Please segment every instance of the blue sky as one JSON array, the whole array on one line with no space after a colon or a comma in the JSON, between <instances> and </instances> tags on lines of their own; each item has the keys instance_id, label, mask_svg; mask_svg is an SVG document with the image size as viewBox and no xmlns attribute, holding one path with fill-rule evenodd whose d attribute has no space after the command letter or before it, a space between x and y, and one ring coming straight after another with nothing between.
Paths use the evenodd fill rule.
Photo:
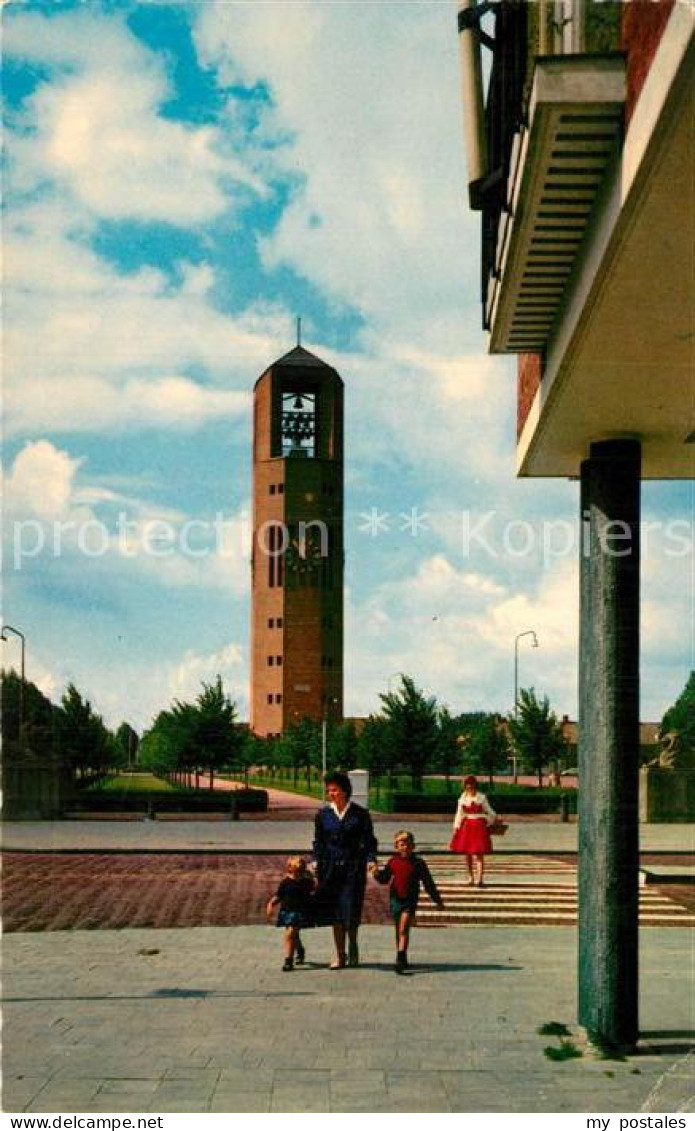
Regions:
<instances>
[{"instance_id":1,"label":"blue sky","mask_svg":"<svg viewBox=\"0 0 695 1131\"><path fill-rule=\"evenodd\" d=\"M27 674L55 698L72 679L113 725L127 718L140 728L174 697L189 697L219 672L245 715L247 700L251 391L258 374L295 344L295 318L302 315L304 345L337 367L346 383L346 710L369 713L394 672L406 671L454 710L511 708L514 636L531 627L539 634L540 649L521 652L521 682L549 695L558 713L576 714L577 553L565 549L578 507L576 483L514 479L515 361L486 356L478 296L478 220L466 210L454 14L450 3L280 3L130 4L93 2L9 5L4 16L6 155L5 184L5 619L27 633ZM657 718L682 689L691 663L692 551L661 531L645 553L643 594L643 718ZM687 525L694 505L690 484L645 484L645 519ZM8 642L2 660L16 664L15 643ZM464 542L465 523L485 536Z\"/></svg>"}]
</instances>

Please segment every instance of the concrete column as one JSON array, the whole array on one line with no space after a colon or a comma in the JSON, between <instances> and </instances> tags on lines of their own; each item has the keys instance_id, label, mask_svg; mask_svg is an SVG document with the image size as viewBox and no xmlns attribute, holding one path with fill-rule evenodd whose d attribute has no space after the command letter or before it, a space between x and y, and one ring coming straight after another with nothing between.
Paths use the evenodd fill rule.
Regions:
<instances>
[{"instance_id":1,"label":"concrete column","mask_svg":"<svg viewBox=\"0 0 695 1131\"><path fill-rule=\"evenodd\" d=\"M623 1052L633 1048L638 1038L638 856L640 483L641 449L638 441L618 440L592 444L581 471L582 546L581 553L579 702L579 1020L591 1041Z\"/></svg>"}]
</instances>

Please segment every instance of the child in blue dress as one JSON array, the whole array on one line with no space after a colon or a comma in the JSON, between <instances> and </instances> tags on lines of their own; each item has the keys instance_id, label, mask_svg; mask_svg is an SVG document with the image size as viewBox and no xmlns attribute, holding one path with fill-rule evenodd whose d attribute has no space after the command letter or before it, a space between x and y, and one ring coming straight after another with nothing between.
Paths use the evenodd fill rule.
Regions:
<instances>
[{"instance_id":1,"label":"child in blue dress","mask_svg":"<svg viewBox=\"0 0 695 1131\"><path fill-rule=\"evenodd\" d=\"M285 929L284 947L285 957L282 970L288 972L293 970L295 964L300 965L304 963L306 954L301 938L300 932L302 928L312 927L314 923L312 904L312 897L316 882L308 872L305 860L299 856L292 856L287 859L285 875L276 892L267 903L266 912L269 917L279 908L276 925Z\"/></svg>"}]
</instances>

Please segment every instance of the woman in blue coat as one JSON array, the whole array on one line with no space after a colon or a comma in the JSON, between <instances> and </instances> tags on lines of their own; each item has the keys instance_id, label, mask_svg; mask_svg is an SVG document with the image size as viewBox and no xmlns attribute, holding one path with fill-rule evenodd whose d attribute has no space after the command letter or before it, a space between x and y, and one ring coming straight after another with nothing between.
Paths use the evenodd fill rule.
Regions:
<instances>
[{"instance_id":1,"label":"woman in blue coat","mask_svg":"<svg viewBox=\"0 0 695 1131\"><path fill-rule=\"evenodd\" d=\"M337 771L328 775L325 780L328 803L316 815L313 851L317 871L318 889L316 897L318 923L332 925L336 952L331 968L336 969L358 965L359 959L357 939L363 904L368 864L376 860L377 846L369 811L351 801L352 788L348 774Z\"/></svg>"}]
</instances>

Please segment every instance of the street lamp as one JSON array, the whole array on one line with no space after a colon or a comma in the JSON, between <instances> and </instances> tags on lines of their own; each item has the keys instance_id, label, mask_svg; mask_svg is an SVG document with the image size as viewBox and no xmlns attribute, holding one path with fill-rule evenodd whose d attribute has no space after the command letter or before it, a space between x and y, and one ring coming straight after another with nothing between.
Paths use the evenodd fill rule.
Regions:
<instances>
[{"instance_id":1,"label":"street lamp","mask_svg":"<svg viewBox=\"0 0 695 1131\"><path fill-rule=\"evenodd\" d=\"M19 700L19 739L21 745L23 733L24 711L25 662L26 640L24 633L9 624L4 624L0 631L0 639L6 642L8 638L6 633L10 632L19 638L21 642L21 670Z\"/></svg>"},{"instance_id":2,"label":"street lamp","mask_svg":"<svg viewBox=\"0 0 695 1131\"><path fill-rule=\"evenodd\" d=\"M532 647L539 648L538 639L534 630L527 630L515 636L514 657L514 714L515 720L518 716L518 659L519 641L526 636L532 636Z\"/></svg>"},{"instance_id":3,"label":"street lamp","mask_svg":"<svg viewBox=\"0 0 695 1131\"><path fill-rule=\"evenodd\" d=\"M324 702L322 724L322 741L321 745L322 753L322 778L324 782L327 775L327 736L328 714L329 706L338 702L338 698L334 696L329 697L324 697Z\"/></svg>"}]
</instances>

